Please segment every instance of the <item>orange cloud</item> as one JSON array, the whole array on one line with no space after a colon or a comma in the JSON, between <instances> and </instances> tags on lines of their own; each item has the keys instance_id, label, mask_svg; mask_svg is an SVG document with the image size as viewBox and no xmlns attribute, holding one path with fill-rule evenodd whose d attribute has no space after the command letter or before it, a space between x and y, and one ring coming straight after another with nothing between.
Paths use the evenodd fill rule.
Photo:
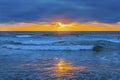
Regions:
<instances>
[{"instance_id":1,"label":"orange cloud","mask_svg":"<svg viewBox=\"0 0 120 80\"><path fill-rule=\"evenodd\" d=\"M48 22L32 23L22 23L6 24L0 24L0 31L120 31L120 26L119 22L115 24L104 23L96 22L89 22L85 23L79 22L68 22L64 21L60 22L58 21L54 21L52 22Z\"/></svg>"}]
</instances>

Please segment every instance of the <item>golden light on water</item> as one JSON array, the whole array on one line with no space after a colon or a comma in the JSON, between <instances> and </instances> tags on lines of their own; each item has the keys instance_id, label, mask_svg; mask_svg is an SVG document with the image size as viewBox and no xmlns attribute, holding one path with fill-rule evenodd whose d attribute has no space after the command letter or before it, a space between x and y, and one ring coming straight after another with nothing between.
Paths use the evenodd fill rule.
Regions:
<instances>
[{"instance_id":1,"label":"golden light on water","mask_svg":"<svg viewBox=\"0 0 120 80\"><path fill-rule=\"evenodd\" d=\"M55 59L41 60L43 61L39 60L35 61L37 60L33 61L31 62L33 63L29 63L25 64L27 63L21 64L19 67L21 68L18 70L23 69L30 68L30 71L38 71L39 72L40 70L40 74L38 75L43 76L47 76L60 78L60 80L64 80L62 79L61 78L65 76L67 77L68 76L72 78L76 77L75 76L75 74L73 73L80 72L87 70L88 67L83 65L76 65L70 61L67 61L61 58L62 59L56 58Z\"/></svg>"},{"instance_id":2,"label":"golden light on water","mask_svg":"<svg viewBox=\"0 0 120 80\"><path fill-rule=\"evenodd\" d=\"M60 59L58 63L56 64L55 65L55 71L58 72L67 72L73 69L73 65L70 63L65 62L63 59Z\"/></svg>"},{"instance_id":3,"label":"golden light on water","mask_svg":"<svg viewBox=\"0 0 120 80\"><path fill-rule=\"evenodd\" d=\"M52 71L55 73L49 75L52 76L59 77L68 76L73 77L73 73L77 71L81 71L85 70L86 67L84 66L75 66L73 63L65 61L64 59L58 59L57 62L53 67L47 68L48 71Z\"/></svg>"}]
</instances>

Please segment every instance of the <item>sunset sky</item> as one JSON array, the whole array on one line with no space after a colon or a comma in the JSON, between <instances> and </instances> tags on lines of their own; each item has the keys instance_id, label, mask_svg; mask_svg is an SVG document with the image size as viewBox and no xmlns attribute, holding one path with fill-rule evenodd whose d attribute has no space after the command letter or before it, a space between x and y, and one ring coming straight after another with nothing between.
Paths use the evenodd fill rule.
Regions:
<instances>
[{"instance_id":1,"label":"sunset sky","mask_svg":"<svg viewBox=\"0 0 120 80\"><path fill-rule=\"evenodd\" d=\"M120 31L120 4L119 6L120 0L78 0L0 0L0 31Z\"/></svg>"}]
</instances>

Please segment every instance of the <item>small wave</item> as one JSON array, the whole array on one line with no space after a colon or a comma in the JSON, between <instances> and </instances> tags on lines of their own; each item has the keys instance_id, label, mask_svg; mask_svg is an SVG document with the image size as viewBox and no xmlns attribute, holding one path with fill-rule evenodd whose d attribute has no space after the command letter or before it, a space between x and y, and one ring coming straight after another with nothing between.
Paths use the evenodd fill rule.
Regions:
<instances>
[{"instance_id":1,"label":"small wave","mask_svg":"<svg viewBox=\"0 0 120 80\"><path fill-rule=\"evenodd\" d=\"M16 35L17 38L26 38L33 37L31 35Z\"/></svg>"},{"instance_id":2,"label":"small wave","mask_svg":"<svg viewBox=\"0 0 120 80\"><path fill-rule=\"evenodd\" d=\"M21 39L21 41L17 40L9 40L11 41L7 40L8 41L4 40L6 41L2 41L2 44L4 42L6 44L21 45L45 45L54 44L52 43L56 44L55 43L63 42L65 41L57 40L26 40L22 41Z\"/></svg>"},{"instance_id":3,"label":"small wave","mask_svg":"<svg viewBox=\"0 0 120 80\"><path fill-rule=\"evenodd\" d=\"M34 40L31 40L27 41L23 41L20 43L27 45L45 45L54 43L61 42L56 40L57 41L53 40L55 41L50 40L52 41L48 40L42 40L38 41L40 40L36 40L32 41Z\"/></svg>"},{"instance_id":4,"label":"small wave","mask_svg":"<svg viewBox=\"0 0 120 80\"><path fill-rule=\"evenodd\" d=\"M30 46L24 45L25 46L21 45L16 45L18 46L14 45L5 45L7 46L3 46L3 47L11 49L16 49L29 50L89 50L93 49L94 46L92 45L79 45L65 46L51 46L47 45L41 46L32 46L34 45Z\"/></svg>"},{"instance_id":5,"label":"small wave","mask_svg":"<svg viewBox=\"0 0 120 80\"><path fill-rule=\"evenodd\" d=\"M114 43L120 43L120 40L114 39L96 39L96 41L101 41Z\"/></svg>"},{"instance_id":6,"label":"small wave","mask_svg":"<svg viewBox=\"0 0 120 80\"><path fill-rule=\"evenodd\" d=\"M120 43L120 40L116 40L110 39L112 40L105 40L108 41L115 43Z\"/></svg>"},{"instance_id":7,"label":"small wave","mask_svg":"<svg viewBox=\"0 0 120 80\"><path fill-rule=\"evenodd\" d=\"M61 45L59 46L64 45L93 45L98 44L96 45L100 44L104 44L103 43L107 45L114 44L112 45L116 45L120 42L119 41L109 40L83 40L75 41L71 40L73 41L69 40L61 40L53 39L49 40L45 39L42 40L38 39L34 40L30 39L32 40L15 40L5 41L5 40L0 42L7 44L20 45Z\"/></svg>"}]
</instances>

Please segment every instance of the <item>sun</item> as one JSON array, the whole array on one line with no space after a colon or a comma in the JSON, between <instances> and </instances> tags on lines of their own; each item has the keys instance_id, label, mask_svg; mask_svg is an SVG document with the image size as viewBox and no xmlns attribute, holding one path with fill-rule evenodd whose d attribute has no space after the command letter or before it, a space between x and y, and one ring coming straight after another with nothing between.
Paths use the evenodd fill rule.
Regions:
<instances>
[{"instance_id":1,"label":"sun","mask_svg":"<svg viewBox=\"0 0 120 80\"><path fill-rule=\"evenodd\" d=\"M72 25L70 24L65 24L61 22L57 22L57 24L59 28L63 28L70 27Z\"/></svg>"},{"instance_id":2,"label":"sun","mask_svg":"<svg viewBox=\"0 0 120 80\"><path fill-rule=\"evenodd\" d=\"M67 26L69 26L60 22L58 22L58 26L61 28L63 28Z\"/></svg>"}]
</instances>

